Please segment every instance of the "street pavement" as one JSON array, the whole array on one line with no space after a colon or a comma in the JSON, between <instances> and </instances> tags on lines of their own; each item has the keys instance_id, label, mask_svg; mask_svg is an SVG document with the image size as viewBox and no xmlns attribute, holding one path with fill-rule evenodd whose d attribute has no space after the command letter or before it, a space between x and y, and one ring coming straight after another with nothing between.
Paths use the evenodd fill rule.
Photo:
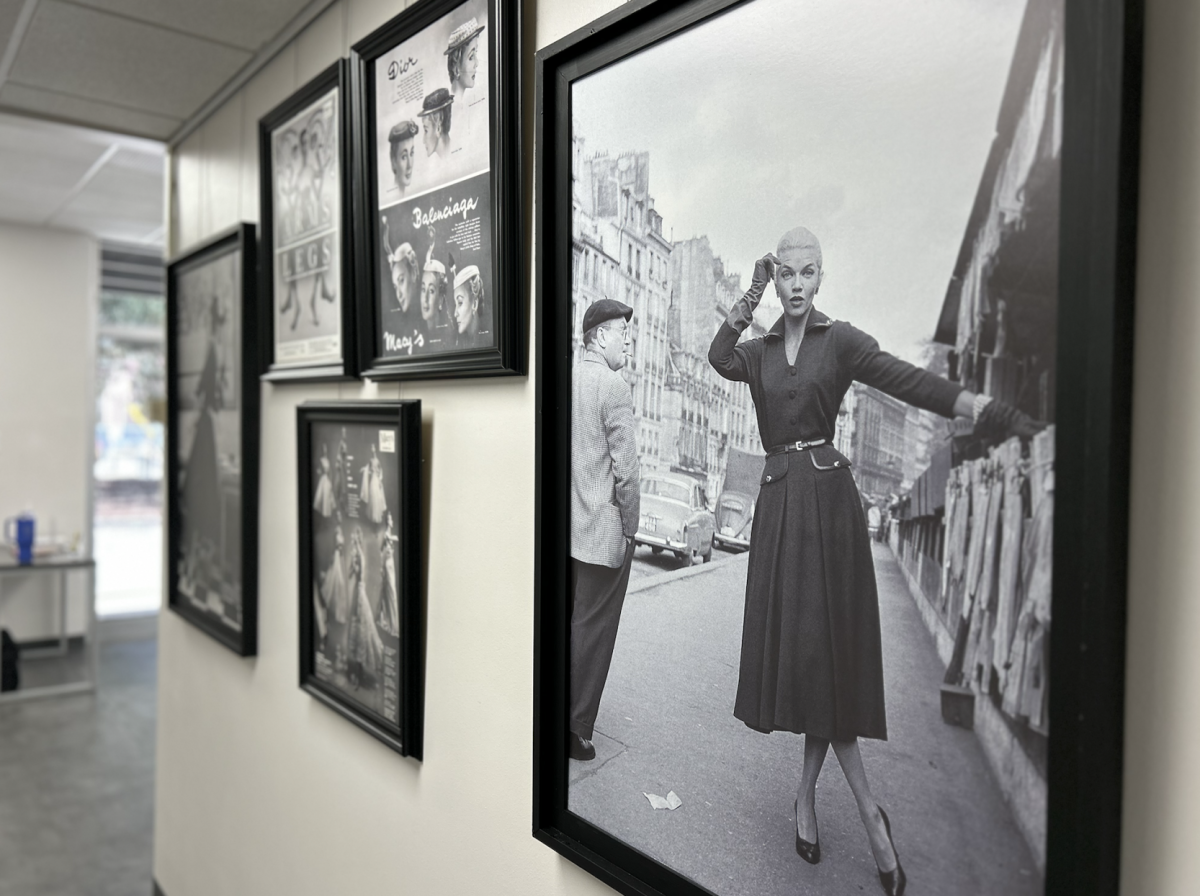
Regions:
<instances>
[{"instance_id":1,"label":"street pavement","mask_svg":"<svg viewBox=\"0 0 1200 896\"><path fill-rule=\"evenodd\" d=\"M788 733L758 734L733 717L748 555L715 552L713 563L680 570L640 549L624 608L614 658L596 726L596 760L570 763L569 809L721 896L833 896L883 892L857 809L832 750L819 779L816 802L823 861L812 867L795 855L793 806L803 752L803 737ZM890 815L895 841L913 896L1033 896L1043 892L1042 879L1002 797L974 733L942 723L938 696L943 669L899 568L886 545L873 545L880 597L890 741L860 741L874 796ZM643 792L666 797L671 790L683 801L677 810L654 809Z\"/></svg>"}]
</instances>

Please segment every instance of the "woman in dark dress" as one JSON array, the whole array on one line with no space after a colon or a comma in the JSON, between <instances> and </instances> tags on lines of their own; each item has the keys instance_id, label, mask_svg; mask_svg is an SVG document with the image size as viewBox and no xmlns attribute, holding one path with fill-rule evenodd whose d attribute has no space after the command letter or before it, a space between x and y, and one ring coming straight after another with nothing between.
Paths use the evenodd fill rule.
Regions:
<instances>
[{"instance_id":1,"label":"woman in dark dress","mask_svg":"<svg viewBox=\"0 0 1200 896\"><path fill-rule=\"evenodd\" d=\"M946 416L975 417L977 432L1032 435L1039 426L1019 410L981 396L881 351L876 340L845 322L833 321L812 306L823 277L821 247L812 232L798 227L783 236L776 252L757 261L750 290L735 305L711 344L709 360L720 376L749 384L767 456L752 530L735 716L759 732L789 731L805 735L805 759L796 798L796 851L811 864L821 860L815 808L815 783L831 743L858 805L885 893L903 895L907 882L892 840L889 819L872 798L857 738L887 738L879 612L873 561L861 500L847 459L832 447L839 406L852 381L858 381L915 406ZM784 312L765 337L738 342L772 277Z\"/></svg>"},{"instance_id":2,"label":"woman in dark dress","mask_svg":"<svg viewBox=\"0 0 1200 896\"><path fill-rule=\"evenodd\" d=\"M224 385L225 373L222 355L221 330L226 318L218 298L214 296L211 303L205 362L196 385L195 398L199 415L184 474L183 495L185 538L185 574L194 579L203 576L209 585L215 585L219 579L216 560L221 539L220 501L221 485L217 437L217 414L224 408Z\"/></svg>"}]
</instances>

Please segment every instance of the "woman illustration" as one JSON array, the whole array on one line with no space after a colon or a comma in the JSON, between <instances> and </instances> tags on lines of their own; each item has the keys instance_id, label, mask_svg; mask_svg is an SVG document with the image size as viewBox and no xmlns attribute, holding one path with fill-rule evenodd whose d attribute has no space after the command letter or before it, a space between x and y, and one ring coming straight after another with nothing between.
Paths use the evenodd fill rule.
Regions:
<instances>
[{"instance_id":1,"label":"woman illustration","mask_svg":"<svg viewBox=\"0 0 1200 896\"><path fill-rule=\"evenodd\" d=\"M382 570L379 600L376 618L378 629L394 637L399 636L399 619L398 596L396 588L395 549L396 537L393 533L394 523L392 515L389 511L386 515L387 524L380 536L381 566Z\"/></svg>"},{"instance_id":2,"label":"woman illustration","mask_svg":"<svg viewBox=\"0 0 1200 896\"><path fill-rule=\"evenodd\" d=\"M467 91L475 88L479 70L480 36L487 26L478 24L477 18L473 17L452 31L445 52L450 83L450 93L459 111L460 127L456 128L456 139L460 145L466 145L476 139L487 139L487 104L484 97L476 97L476 103L468 104L466 97Z\"/></svg>"},{"instance_id":3,"label":"woman illustration","mask_svg":"<svg viewBox=\"0 0 1200 896\"><path fill-rule=\"evenodd\" d=\"M422 119L423 141L431 177L426 181L432 186L440 185L440 176L450 153L450 134L452 106L454 99L447 88L439 88L424 98L422 111L417 114Z\"/></svg>"},{"instance_id":4,"label":"woman illustration","mask_svg":"<svg viewBox=\"0 0 1200 896\"><path fill-rule=\"evenodd\" d=\"M477 265L468 265L456 274L454 281L454 308L453 313L456 329L458 347L475 347L482 344L480 328L484 301L484 291L482 278Z\"/></svg>"},{"instance_id":5,"label":"woman illustration","mask_svg":"<svg viewBox=\"0 0 1200 896\"><path fill-rule=\"evenodd\" d=\"M419 132L417 124L410 120L404 120L393 126L389 132L389 151L391 168L393 173L394 185L400 197L404 197L411 184L414 172L415 152L414 140Z\"/></svg>"},{"instance_id":6,"label":"woman illustration","mask_svg":"<svg viewBox=\"0 0 1200 896\"><path fill-rule=\"evenodd\" d=\"M324 518L329 518L334 511L335 505L330 477L330 471L331 467L326 444L322 442L321 451L321 456L319 460L319 477L314 496L313 509Z\"/></svg>"},{"instance_id":7,"label":"woman illustration","mask_svg":"<svg viewBox=\"0 0 1200 896\"><path fill-rule=\"evenodd\" d=\"M434 258L434 246L431 242L422 271L421 292L421 313L425 328L425 342L431 344L439 344L445 341L448 328L446 308L447 296L447 279L446 266L440 261Z\"/></svg>"},{"instance_id":8,"label":"woman illustration","mask_svg":"<svg viewBox=\"0 0 1200 896\"><path fill-rule=\"evenodd\" d=\"M326 106L313 114L303 136L305 141L307 170L307 198L305 204L309 211L309 229L318 230L332 225L332 211L325 199L325 180L331 165L333 153L329 144L331 131L325 118L332 115L332 110ZM315 273L310 305L314 326L320 326L317 303L318 297L329 303L335 302L335 296L327 283L326 270L321 269Z\"/></svg>"},{"instance_id":9,"label":"woman illustration","mask_svg":"<svg viewBox=\"0 0 1200 896\"><path fill-rule=\"evenodd\" d=\"M347 659L347 678L353 686L368 689L374 688L382 661L383 645L376 627L366 588L366 569L365 552L361 530L356 527L352 537L351 564L349 580L349 589L351 593L351 607L348 636Z\"/></svg>"},{"instance_id":10,"label":"woman illustration","mask_svg":"<svg viewBox=\"0 0 1200 896\"><path fill-rule=\"evenodd\" d=\"M344 537L340 525L335 528L334 552L329 565L321 572L318 592L315 596L318 625L318 634L322 639L320 650L335 670L345 669L346 627L349 616L350 604L344 568Z\"/></svg>"},{"instance_id":11,"label":"woman illustration","mask_svg":"<svg viewBox=\"0 0 1200 896\"><path fill-rule=\"evenodd\" d=\"M415 300L419 285L418 272L418 262L415 251L408 242L403 243L394 251L390 245L389 226L385 215L382 220L383 242L396 301L396 308L406 319L415 309L416 304Z\"/></svg>"},{"instance_id":12,"label":"woman illustration","mask_svg":"<svg viewBox=\"0 0 1200 896\"><path fill-rule=\"evenodd\" d=\"M226 315L218 297L213 295L210 304L205 362L198 379L195 394L199 415L184 474L183 491L185 514L185 575L193 580L206 573L215 585L220 579L219 551L221 530L220 506L221 482L217 440L217 415L223 409L226 372L223 358L222 329L226 321Z\"/></svg>"},{"instance_id":13,"label":"woman illustration","mask_svg":"<svg viewBox=\"0 0 1200 896\"><path fill-rule=\"evenodd\" d=\"M335 456L331 481L332 494L336 510L342 515L346 514L348 509L347 482L346 474L349 458L345 427L343 427Z\"/></svg>"},{"instance_id":14,"label":"woman illustration","mask_svg":"<svg viewBox=\"0 0 1200 896\"><path fill-rule=\"evenodd\" d=\"M386 498L384 490L382 466L375 446L371 445L371 460L361 468L361 485L360 498L364 512L368 519L375 524L381 524L387 511L386 504Z\"/></svg>"},{"instance_id":15,"label":"woman illustration","mask_svg":"<svg viewBox=\"0 0 1200 896\"><path fill-rule=\"evenodd\" d=\"M887 739L879 612L875 576L863 506L847 460L831 445L840 404L852 381L860 381L905 402L947 416L974 417L978 434L1031 436L1039 426L1018 409L990 400L881 351L876 340L845 322L834 322L812 306L823 278L821 247L813 233L799 227L782 236L776 252L756 262L751 288L734 306L712 342L708 360L723 378L749 383L767 456L752 530L735 716L758 732L789 731L805 735L804 760L795 802L797 854L813 865L821 860L814 787L831 743L855 798L885 893L903 895L906 885L887 814L874 802L861 757L858 738ZM738 341L772 276L784 314L763 338Z\"/></svg>"}]
</instances>

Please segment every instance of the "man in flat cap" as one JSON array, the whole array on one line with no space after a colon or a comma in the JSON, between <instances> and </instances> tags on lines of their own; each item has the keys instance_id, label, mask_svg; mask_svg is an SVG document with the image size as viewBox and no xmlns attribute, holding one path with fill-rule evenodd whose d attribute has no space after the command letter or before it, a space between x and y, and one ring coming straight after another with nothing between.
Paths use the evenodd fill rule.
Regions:
<instances>
[{"instance_id":1,"label":"man in flat cap","mask_svg":"<svg viewBox=\"0 0 1200 896\"><path fill-rule=\"evenodd\" d=\"M629 578L639 520L640 498L639 464L635 441L634 409L630 387L618 372L625 366L632 308L607 298L591 303L583 317L584 354L574 372L572 408L571 568L572 582L569 747L570 758L587 761L596 757L591 740L601 697L608 673Z\"/></svg>"}]
</instances>

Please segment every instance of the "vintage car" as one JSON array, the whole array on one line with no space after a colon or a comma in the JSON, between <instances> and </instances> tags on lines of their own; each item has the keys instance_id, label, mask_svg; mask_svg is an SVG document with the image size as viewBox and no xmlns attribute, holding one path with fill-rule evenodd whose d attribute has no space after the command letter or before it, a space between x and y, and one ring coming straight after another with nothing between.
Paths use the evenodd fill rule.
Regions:
<instances>
[{"instance_id":1,"label":"vintage car","mask_svg":"<svg viewBox=\"0 0 1200 896\"><path fill-rule=\"evenodd\" d=\"M717 502L715 542L722 549L749 550L756 498L765 462L765 455L730 449L723 486Z\"/></svg>"},{"instance_id":2,"label":"vintage car","mask_svg":"<svg viewBox=\"0 0 1200 896\"><path fill-rule=\"evenodd\" d=\"M667 550L675 554L685 566L690 566L700 559L707 563L711 560L715 533L715 518L709 507L703 486L690 476L676 474L648 474L641 479L640 522L636 543L650 546L655 554Z\"/></svg>"}]
</instances>

